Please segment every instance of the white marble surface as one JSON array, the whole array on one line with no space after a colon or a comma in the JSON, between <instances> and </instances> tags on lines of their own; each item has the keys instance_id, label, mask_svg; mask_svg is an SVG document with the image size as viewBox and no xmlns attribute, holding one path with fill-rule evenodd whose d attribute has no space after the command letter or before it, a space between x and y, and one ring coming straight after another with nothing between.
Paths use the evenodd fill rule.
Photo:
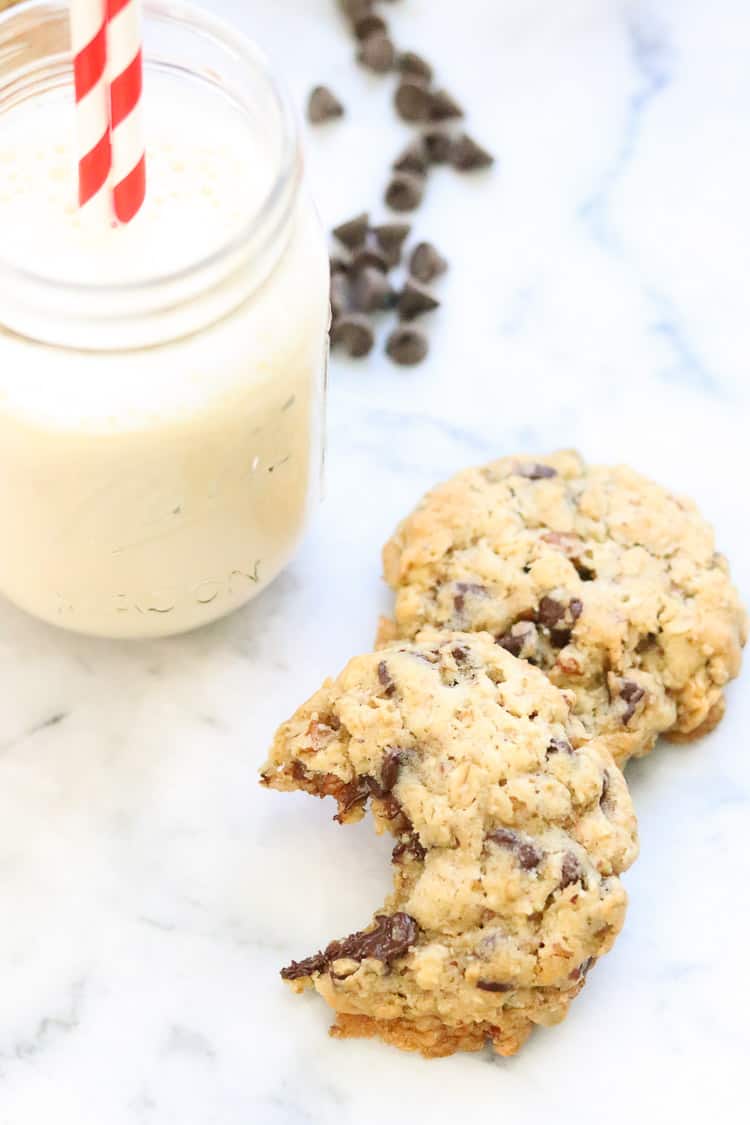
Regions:
<instances>
[{"instance_id":1,"label":"white marble surface","mask_svg":"<svg viewBox=\"0 0 750 1125\"><path fill-rule=\"evenodd\" d=\"M387 850L365 826L340 830L322 802L264 794L255 775L275 724L353 652L369 647L377 612L388 603L379 579L379 546L399 515L437 478L496 453L577 444L591 459L621 459L698 498L714 522L742 590L750 593L750 543L746 529L748 464L748 342L750 14L744 0L404 0L390 9L403 45L422 45L452 89L472 108L471 129L501 157L496 174L460 183L446 171L435 177L417 229L437 240L453 262L429 364L409 374L380 363L332 367L328 497L298 561L254 606L199 635L146 645L109 644L64 635L0 605L0 1124L213 1125L487 1121L592 1123L740 1121L748 1055L745 1009L750 883L746 842L750 792L746 739L750 703L742 681L731 690L729 715L718 733L690 748L666 746L629 771L642 831L642 858L627 877L632 904L624 933L560 1028L541 1033L512 1061L470 1055L429 1063L375 1043L330 1041L323 1002L290 996L276 977L280 964L364 923L388 882ZM388 85L354 69L330 0L212 0L265 44L301 99L314 80L331 81L351 107L347 122L311 138L309 164L326 220L339 219L380 195L383 153L396 151L403 130L387 113Z\"/></svg>"}]
</instances>

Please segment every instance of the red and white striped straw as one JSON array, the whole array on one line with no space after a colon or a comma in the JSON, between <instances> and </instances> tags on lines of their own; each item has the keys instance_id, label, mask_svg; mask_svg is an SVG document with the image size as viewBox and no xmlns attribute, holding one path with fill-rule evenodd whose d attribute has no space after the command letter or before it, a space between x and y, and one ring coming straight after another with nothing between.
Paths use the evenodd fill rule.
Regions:
<instances>
[{"instance_id":1,"label":"red and white striped straw","mask_svg":"<svg viewBox=\"0 0 750 1125\"><path fill-rule=\"evenodd\" d=\"M112 159L111 183L115 218L120 222L129 223L144 203L146 187L146 168L142 108L143 65L141 21L141 0L107 0L107 77L110 93L110 112Z\"/></svg>"},{"instance_id":2,"label":"red and white striped straw","mask_svg":"<svg viewBox=\"0 0 750 1125\"><path fill-rule=\"evenodd\" d=\"M74 61L74 71L78 141L79 205L83 207L98 198L102 207L108 207L107 189L112 163L110 133L109 95L106 72L107 54L107 31L106 0L73 0L71 7L71 32Z\"/></svg>"}]
</instances>

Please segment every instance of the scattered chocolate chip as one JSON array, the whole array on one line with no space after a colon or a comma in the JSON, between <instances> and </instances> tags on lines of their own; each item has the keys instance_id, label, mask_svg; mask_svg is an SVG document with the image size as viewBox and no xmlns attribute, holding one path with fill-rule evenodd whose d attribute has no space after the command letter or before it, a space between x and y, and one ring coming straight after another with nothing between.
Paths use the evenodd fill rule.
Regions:
<instances>
[{"instance_id":1,"label":"scattered chocolate chip","mask_svg":"<svg viewBox=\"0 0 750 1125\"><path fill-rule=\"evenodd\" d=\"M395 691L395 684L390 674L386 661L380 661L377 670L378 680L385 690L384 693L386 697L391 697Z\"/></svg>"},{"instance_id":2,"label":"scattered chocolate chip","mask_svg":"<svg viewBox=\"0 0 750 1125\"><path fill-rule=\"evenodd\" d=\"M387 34L388 28L384 19L371 11L370 13L361 16L354 22L354 32L357 39L364 40L370 36L377 33L382 34Z\"/></svg>"},{"instance_id":3,"label":"scattered chocolate chip","mask_svg":"<svg viewBox=\"0 0 750 1125\"><path fill-rule=\"evenodd\" d=\"M550 630L550 640L553 646L560 649L564 648L571 642L572 632L570 629L563 628L561 629L554 629Z\"/></svg>"},{"instance_id":4,"label":"scattered chocolate chip","mask_svg":"<svg viewBox=\"0 0 750 1125\"><path fill-rule=\"evenodd\" d=\"M299 962L293 961L286 967L282 969L280 974L283 980L294 980L310 976L317 972L323 972L327 967L327 960L324 953L320 952Z\"/></svg>"},{"instance_id":5,"label":"scattered chocolate chip","mask_svg":"<svg viewBox=\"0 0 750 1125\"><path fill-rule=\"evenodd\" d=\"M371 323L365 315L358 313L347 313L339 318L332 324L331 333L331 346L341 345L351 358L360 358L369 354L374 344L374 332Z\"/></svg>"},{"instance_id":6,"label":"scattered chocolate chip","mask_svg":"<svg viewBox=\"0 0 750 1125\"><path fill-rule=\"evenodd\" d=\"M468 659L470 654L469 650L466 646L460 645L455 647L451 650L451 654L458 665L459 664L464 664Z\"/></svg>"},{"instance_id":7,"label":"scattered chocolate chip","mask_svg":"<svg viewBox=\"0 0 750 1125\"><path fill-rule=\"evenodd\" d=\"M531 870L537 867L543 858L543 853L533 844L525 840L516 831L506 828L499 828L488 833L486 839L513 852L516 856L522 869Z\"/></svg>"},{"instance_id":8,"label":"scattered chocolate chip","mask_svg":"<svg viewBox=\"0 0 750 1125\"><path fill-rule=\"evenodd\" d=\"M422 845L417 834L412 832L408 837L396 844L393 850L391 859L393 863L398 863L407 855L418 861L424 860L426 854L426 850Z\"/></svg>"},{"instance_id":9,"label":"scattered chocolate chip","mask_svg":"<svg viewBox=\"0 0 750 1125\"><path fill-rule=\"evenodd\" d=\"M374 0L339 0L340 6L348 17L353 22L369 14L373 7Z\"/></svg>"},{"instance_id":10,"label":"scattered chocolate chip","mask_svg":"<svg viewBox=\"0 0 750 1125\"><path fill-rule=\"evenodd\" d=\"M463 172L477 170L491 166L494 162L494 157L466 134L462 134L453 141L450 152L450 161L454 168Z\"/></svg>"},{"instance_id":11,"label":"scattered chocolate chip","mask_svg":"<svg viewBox=\"0 0 750 1125\"><path fill-rule=\"evenodd\" d=\"M423 132L423 139L430 157L431 163L438 165L446 163L450 160L453 142L452 134L446 129L436 128Z\"/></svg>"},{"instance_id":12,"label":"scattered chocolate chip","mask_svg":"<svg viewBox=\"0 0 750 1125\"><path fill-rule=\"evenodd\" d=\"M411 229L410 225L405 223L388 223L373 228L373 234L389 266L393 267L400 264L403 244L408 237Z\"/></svg>"},{"instance_id":13,"label":"scattered chocolate chip","mask_svg":"<svg viewBox=\"0 0 750 1125\"><path fill-rule=\"evenodd\" d=\"M430 120L437 122L464 117L464 111L452 96L446 90L439 90L432 93L430 97L429 114Z\"/></svg>"},{"instance_id":14,"label":"scattered chocolate chip","mask_svg":"<svg viewBox=\"0 0 750 1125\"><path fill-rule=\"evenodd\" d=\"M332 730L337 731L341 729L341 721L334 713L327 713L320 717L320 722Z\"/></svg>"},{"instance_id":15,"label":"scattered chocolate chip","mask_svg":"<svg viewBox=\"0 0 750 1125\"><path fill-rule=\"evenodd\" d=\"M335 238L350 250L354 250L361 246L365 241L369 226L369 217L368 213L363 213L335 227L332 232Z\"/></svg>"},{"instance_id":16,"label":"scattered chocolate chip","mask_svg":"<svg viewBox=\"0 0 750 1125\"><path fill-rule=\"evenodd\" d=\"M428 283L447 270L447 262L432 244L428 242L421 242L414 248L409 261L409 269L412 276L422 283Z\"/></svg>"},{"instance_id":17,"label":"scattered chocolate chip","mask_svg":"<svg viewBox=\"0 0 750 1125\"><path fill-rule=\"evenodd\" d=\"M516 474L531 480L535 480L557 477L557 470L550 466L540 464L529 463L518 465L515 469Z\"/></svg>"},{"instance_id":18,"label":"scattered chocolate chip","mask_svg":"<svg viewBox=\"0 0 750 1125\"><path fill-rule=\"evenodd\" d=\"M572 598L569 604L569 611L573 621L576 622L580 617L583 611L583 604L581 600L576 598Z\"/></svg>"},{"instance_id":19,"label":"scattered chocolate chip","mask_svg":"<svg viewBox=\"0 0 750 1125\"><path fill-rule=\"evenodd\" d=\"M364 806L370 796L381 796L380 785L367 774L354 779L350 782L339 787L336 797L338 808L334 820L343 825L347 814L358 805Z\"/></svg>"},{"instance_id":20,"label":"scattered chocolate chip","mask_svg":"<svg viewBox=\"0 0 750 1125\"><path fill-rule=\"evenodd\" d=\"M404 79L399 84L394 97L395 107L400 117L405 121L411 123L425 122L430 119L433 97L429 91L422 82L411 79Z\"/></svg>"},{"instance_id":21,"label":"scattered chocolate chip","mask_svg":"<svg viewBox=\"0 0 750 1125\"><path fill-rule=\"evenodd\" d=\"M553 738L550 741L546 751L546 757L548 758L558 753L564 753L570 755L574 754L574 751L570 743L564 739Z\"/></svg>"},{"instance_id":22,"label":"scattered chocolate chip","mask_svg":"<svg viewBox=\"0 0 750 1125\"><path fill-rule=\"evenodd\" d=\"M421 362L426 356L428 352L428 343L424 333L415 327L402 325L394 330L388 338L386 345L386 352L394 362L402 366L412 366Z\"/></svg>"},{"instance_id":23,"label":"scattered chocolate chip","mask_svg":"<svg viewBox=\"0 0 750 1125\"><path fill-rule=\"evenodd\" d=\"M354 306L361 312L373 312L387 308L392 304L394 294L387 277L382 271L372 266L366 266L357 272L352 283L352 298Z\"/></svg>"},{"instance_id":24,"label":"scattered chocolate chip","mask_svg":"<svg viewBox=\"0 0 750 1125\"><path fill-rule=\"evenodd\" d=\"M560 889L564 889L570 885L583 880L583 870L579 861L575 855L571 852L566 852L563 858L561 869Z\"/></svg>"},{"instance_id":25,"label":"scattered chocolate chip","mask_svg":"<svg viewBox=\"0 0 750 1125\"><path fill-rule=\"evenodd\" d=\"M377 246L365 244L359 249L355 251L352 257L350 267L350 272L354 273L365 268L374 268L385 274L388 272L389 264L386 257Z\"/></svg>"},{"instance_id":26,"label":"scattered chocolate chip","mask_svg":"<svg viewBox=\"0 0 750 1125\"><path fill-rule=\"evenodd\" d=\"M551 629L564 617L565 611L565 607L560 603L554 599L548 596L544 596L539 603L539 608L537 614L537 618L540 624L545 627Z\"/></svg>"},{"instance_id":27,"label":"scattered chocolate chip","mask_svg":"<svg viewBox=\"0 0 750 1125\"><path fill-rule=\"evenodd\" d=\"M332 315L335 320L346 312L349 306L349 282L346 274L342 272L335 272L331 274L330 285L330 299Z\"/></svg>"},{"instance_id":28,"label":"scattered chocolate chip","mask_svg":"<svg viewBox=\"0 0 750 1125\"><path fill-rule=\"evenodd\" d=\"M619 693L621 698L625 700L627 706L622 718L623 725L627 726L630 720L635 713L638 705L645 696L645 690L636 683L632 681L623 681Z\"/></svg>"},{"instance_id":29,"label":"scattered chocolate chip","mask_svg":"<svg viewBox=\"0 0 750 1125\"><path fill-rule=\"evenodd\" d=\"M398 299L397 306L399 316L405 320L410 320L439 307L440 302L425 288L418 282L412 279L408 279Z\"/></svg>"},{"instance_id":30,"label":"scattered chocolate chip","mask_svg":"<svg viewBox=\"0 0 750 1125\"><path fill-rule=\"evenodd\" d=\"M376 31L362 40L358 54L358 59L362 65L375 72L380 74L389 72L393 68L395 61L395 47L387 34Z\"/></svg>"},{"instance_id":31,"label":"scattered chocolate chip","mask_svg":"<svg viewBox=\"0 0 750 1125\"><path fill-rule=\"evenodd\" d=\"M327 86L316 86L309 95L307 110L307 116L310 123L318 124L342 117L344 113L343 105L333 92Z\"/></svg>"},{"instance_id":32,"label":"scattered chocolate chip","mask_svg":"<svg viewBox=\"0 0 750 1125\"><path fill-rule=\"evenodd\" d=\"M406 751L399 749L391 749L385 754L381 770L381 784L384 792L390 792L396 784L401 767L405 761L407 756Z\"/></svg>"},{"instance_id":33,"label":"scattered chocolate chip","mask_svg":"<svg viewBox=\"0 0 750 1125\"><path fill-rule=\"evenodd\" d=\"M496 993L505 993L513 990L514 986L510 983L480 979L477 982L476 987L481 990Z\"/></svg>"},{"instance_id":34,"label":"scattered chocolate chip","mask_svg":"<svg viewBox=\"0 0 750 1125\"><path fill-rule=\"evenodd\" d=\"M400 172L393 177L386 191L385 200L388 206L393 210L400 212L415 210L421 202L424 194L425 178L408 172Z\"/></svg>"},{"instance_id":35,"label":"scattered chocolate chip","mask_svg":"<svg viewBox=\"0 0 750 1125\"><path fill-rule=\"evenodd\" d=\"M402 911L389 916L383 915L376 917L374 929L356 933L340 941L334 941L325 949L325 957L328 964L344 957L360 962L366 958L373 958L387 964L406 953L415 944L418 934L418 926L414 918Z\"/></svg>"},{"instance_id":36,"label":"scattered chocolate chip","mask_svg":"<svg viewBox=\"0 0 750 1125\"><path fill-rule=\"evenodd\" d=\"M409 78L427 83L431 82L433 75L433 70L430 64L420 55L412 51L405 51L400 54L397 61L397 65L402 74Z\"/></svg>"},{"instance_id":37,"label":"scattered chocolate chip","mask_svg":"<svg viewBox=\"0 0 750 1125\"><path fill-rule=\"evenodd\" d=\"M416 137L392 164L393 170L415 173L422 176L427 172L430 162L430 157L426 145L421 137Z\"/></svg>"}]
</instances>

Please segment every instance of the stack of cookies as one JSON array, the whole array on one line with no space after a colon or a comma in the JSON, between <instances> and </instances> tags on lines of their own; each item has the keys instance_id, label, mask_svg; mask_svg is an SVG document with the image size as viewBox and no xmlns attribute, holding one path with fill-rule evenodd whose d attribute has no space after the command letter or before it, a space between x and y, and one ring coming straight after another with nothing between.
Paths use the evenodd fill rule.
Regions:
<instances>
[{"instance_id":1,"label":"stack of cookies","mask_svg":"<svg viewBox=\"0 0 750 1125\"><path fill-rule=\"evenodd\" d=\"M393 620L381 622L376 652L353 659L337 680L329 680L278 732L263 772L264 785L335 798L341 824L359 820L369 802L377 830L393 835L394 890L369 926L282 970L295 989L315 988L336 1012L334 1036L372 1036L431 1057L491 1044L502 1055L514 1054L535 1026L559 1023L597 960L611 947L623 923L627 898L619 877L638 856L637 825L622 769L629 758L649 753L659 736L689 740L712 729L724 713L724 687L738 672L747 629L744 611L712 532L694 506L626 468L587 467L577 453L563 452L535 460L513 456L465 472L433 490L400 526L384 550L385 577L397 595Z\"/></svg>"}]
</instances>

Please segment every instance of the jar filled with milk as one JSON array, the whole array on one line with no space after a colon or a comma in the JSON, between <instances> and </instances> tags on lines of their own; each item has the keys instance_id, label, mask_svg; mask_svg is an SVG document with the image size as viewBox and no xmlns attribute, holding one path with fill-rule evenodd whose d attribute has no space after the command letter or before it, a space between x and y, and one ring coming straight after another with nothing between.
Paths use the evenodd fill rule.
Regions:
<instances>
[{"instance_id":1,"label":"jar filled with milk","mask_svg":"<svg viewBox=\"0 0 750 1125\"><path fill-rule=\"evenodd\" d=\"M145 205L128 227L94 225L76 205L76 150L67 7L61 0L37 0L0 18L0 594L43 619L81 632L112 637L158 636L193 629L233 610L263 589L292 558L318 491L322 453L328 314L328 268L324 236L303 185L296 127L287 104L255 47L206 12L169 0L152 0L145 7L145 117L148 187Z\"/></svg>"}]
</instances>

